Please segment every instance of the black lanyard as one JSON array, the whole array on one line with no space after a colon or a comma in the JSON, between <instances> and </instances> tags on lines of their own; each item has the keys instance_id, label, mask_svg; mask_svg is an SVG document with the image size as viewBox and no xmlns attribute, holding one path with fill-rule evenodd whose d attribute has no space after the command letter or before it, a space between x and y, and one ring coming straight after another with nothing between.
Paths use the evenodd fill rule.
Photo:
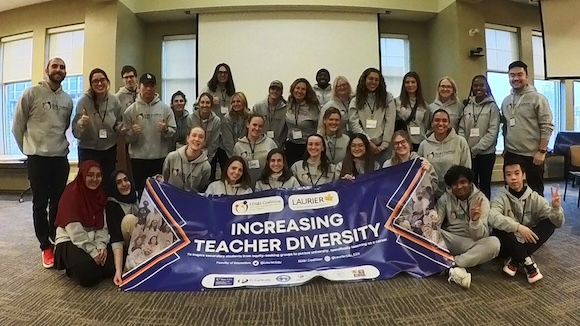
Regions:
<instances>
[{"instance_id":1,"label":"black lanyard","mask_svg":"<svg viewBox=\"0 0 580 326\"><path fill-rule=\"evenodd\" d=\"M282 182L282 184L278 187L275 188L283 188L284 185L286 181ZM268 183L267 184L270 188L271 189L275 189L270 185L272 184Z\"/></svg>"},{"instance_id":2,"label":"black lanyard","mask_svg":"<svg viewBox=\"0 0 580 326\"><path fill-rule=\"evenodd\" d=\"M460 199L459 204L460 207L463 211L467 217L468 221L472 218L470 217L469 213L470 207L469 208L470 203L469 205L469 199L467 199L467 210L463 207L462 202Z\"/></svg>"},{"instance_id":3,"label":"black lanyard","mask_svg":"<svg viewBox=\"0 0 580 326\"><path fill-rule=\"evenodd\" d=\"M224 191L226 195L229 195L227 190L227 186L225 181L223 181L224 187ZM235 193L231 195L237 195L239 188L240 187L235 187Z\"/></svg>"},{"instance_id":4,"label":"black lanyard","mask_svg":"<svg viewBox=\"0 0 580 326\"><path fill-rule=\"evenodd\" d=\"M192 164L194 165L190 172L186 175L185 172L183 159L180 155L181 171L181 173L180 173L183 184L189 186L190 190L193 188L190 182L189 184L186 180L189 180L194 171L198 164L199 163L189 163L188 161L188 164Z\"/></svg>"},{"instance_id":5,"label":"black lanyard","mask_svg":"<svg viewBox=\"0 0 580 326\"><path fill-rule=\"evenodd\" d=\"M298 128L298 124L299 110L300 106L299 105L295 105L293 104L294 109L295 113L295 118L296 128Z\"/></svg>"},{"instance_id":6,"label":"black lanyard","mask_svg":"<svg viewBox=\"0 0 580 326\"><path fill-rule=\"evenodd\" d=\"M316 182L314 182L312 176L310 172L310 168L307 162L307 167L308 171L307 174L311 182L311 185L314 186L318 185L318 183L322 177L323 176L321 172L321 174L318 178Z\"/></svg>"},{"instance_id":7,"label":"black lanyard","mask_svg":"<svg viewBox=\"0 0 580 326\"><path fill-rule=\"evenodd\" d=\"M101 115L98 103L97 106L95 109L101 120L102 126L104 126L104 121L106 117L107 111L108 106L109 98L107 97L106 103L103 116Z\"/></svg>"},{"instance_id":8,"label":"black lanyard","mask_svg":"<svg viewBox=\"0 0 580 326\"><path fill-rule=\"evenodd\" d=\"M256 142L254 142L254 147L252 147L252 143L248 138L249 148L250 146L251 157L252 161L254 158L254 154L256 147Z\"/></svg>"},{"instance_id":9,"label":"black lanyard","mask_svg":"<svg viewBox=\"0 0 580 326\"><path fill-rule=\"evenodd\" d=\"M523 207L522 209L521 216L518 216L518 217L520 224L523 224L523 222L525 218L526 209L527 205L527 198L526 200L525 198ZM513 211L513 206L512 209ZM515 211L514 214L515 216Z\"/></svg>"},{"instance_id":10,"label":"black lanyard","mask_svg":"<svg viewBox=\"0 0 580 326\"><path fill-rule=\"evenodd\" d=\"M374 119L374 112L376 108L376 99L375 102L374 101L372 108L371 106L368 101L369 100L365 101L366 106L368 106L371 112L371 115Z\"/></svg>"},{"instance_id":11,"label":"black lanyard","mask_svg":"<svg viewBox=\"0 0 580 326\"><path fill-rule=\"evenodd\" d=\"M336 150L338 139L335 134L334 140L336 141L333 144L332 141L333 136L327 137L327 146L329 150L330 156L331 161L334 161L336 153Z\"/></svg>"},{"instance_id":12,"label":"black lanyard","mask_svg":"<svg viewBox=\"0 0 580 326\"><path fill-rule=\"evenodd\" d=\"M477 126L477 122L479 119L480 115L481 115L484 108L483 104L478 114L476 116L475 111L475 103L472 102L472 108L473 114L475 125L476 126Z\"/></svg>"},{"instance_id":13,"label":"black lanyard","mask_svg":"<svg viewBox=\"0 0 580 326\"><path fill-rule=\"evenodd\" d=\"M227 96L226 90L224 90L220 88L221 92L222 103L221 104L222 107L226 106L226 102Z\"/></svg>"}]
</instances>

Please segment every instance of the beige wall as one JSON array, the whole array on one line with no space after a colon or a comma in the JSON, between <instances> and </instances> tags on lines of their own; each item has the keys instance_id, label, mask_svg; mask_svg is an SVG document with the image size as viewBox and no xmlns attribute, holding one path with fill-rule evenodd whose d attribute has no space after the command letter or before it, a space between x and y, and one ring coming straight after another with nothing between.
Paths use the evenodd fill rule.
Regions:
<instances>
[{"instance_id":1,"label":"beige wall","mask_svg":"<svg viewBox=\"0 0 580 326\"><path fill-rule=\"evenodd\" d=\"M118 2L118 8L116 26L118 33L116 33L116 60L115 79L117 83L116 89L123 85L120 73L123 65L130 65L136 68L138 73L143 71L144 67L145 51L145 26L144 22L122 3Z\"/></svg>"}]
</instances>

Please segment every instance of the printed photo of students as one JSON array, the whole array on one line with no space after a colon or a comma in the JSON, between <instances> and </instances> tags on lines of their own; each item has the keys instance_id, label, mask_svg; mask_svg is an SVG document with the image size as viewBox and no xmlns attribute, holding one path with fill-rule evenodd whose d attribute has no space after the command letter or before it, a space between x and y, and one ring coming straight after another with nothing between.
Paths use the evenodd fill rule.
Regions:
<instances>
[{"instance_id":1,"label":"printed photo of students","mask_svg":"<svg viewBox=\"0 0 580 326\"><path fill-rule=\"evenodd\" d=\"M225 151L225 160L219 160L220 166L224 165L229 157L233 156L233 150L236 142L241 138L247 134L246 126L250 111L247 105L247 99L243 92L237 92L232 97L231 102L231 106L228 112L222 120L221 129L221 136L222 142L218 151L221 149Z\"/></svg>"},{"instance_id":2,"label":"printed photo of students","mask_svg":"<svg viewBox=\"0 0 580 326\"><path fill-rule=\"evenodd\" d=\"M335 166L329 161L323 136L317 134L308 136L306 150L303 155L303 159L293 164L291 170L301 186L316 186L332 182L335 180Z\"/></svg>"},{"instance_id":3,"label":"printed photo of students","mask_svg":"<svg viewBox=\"0 0 580 326\"><path fill-rule=\"evenodd\" d=\"M315 91L320 107L324 106L331 98L332 92L332 86L330 83L330 74L327 69L321 68L316 74L316 81L317 83L313 85L313 90Z\"/></svg>"},{"instance_id":4,"label":"printed photo of students","mask_svg":"<svg viewBox=\"0 0 580 326\"><path fill-rule=\"evenodd\" d=\"M203 150L206 142L205 131L200 127L192 127L186 138L186 145L168 154L164 162L162 174L163 180L169 184L184 190L202 192L209 183L210 179L211 167L206 152Z\"/></svg>"},{"instance_id":5,"label":"printed photo of students","mask_svg":"<svg viewBox=\"0 0 580 326\"><path fill-rule=\"evenodd\" d=\"M282 97L283 91L283 83L277 80L275 80L270 83L267 98L255 104L252 109L252 112L260 114L265 118L264 132L267 136L275 141L278 147L282 147L288 134L286 122L287 101Z\"/></svg>"},{"instance_id":6,"label":"printed photo of students","mask_svg":"<svg viewBox=\"0 0 580 326\"><path fill-rule=\"evenodd\" d=\"M122 66L121 76L123 80L123 86L119 88L118 92L115 95L121 104L121 108L123 111L136 101L138 92L137 71L134 67L129 65Z\"/></svg>"},{"instance_id":7,"label":"printed photo of students","mask_svg":"<svg viewBox=\"0 0 580 326\"><path fill-rule=\"evenodd\" d=\"M78 101L75 115L72 122L72 130L73 134L78 140L78 156L79 162L90 160L96 161L102 166L104 176L110 176L115 169L116 165L117 149L117 133L124 133L125 131L122 120L121 104L115 96L109 93L110 82L106 73L102 69L96 68L89 73L90 88ZM109 185L104 185L106 190Z\"/></svg>"},{"instance_id":8,"label":"printed photo of students","mask_svg":"<svg viewBox=\"0 0 580 326\"><path fill-rule=\"evenodd\" d=\"M139 92L136 102L126 109L123 116L123 122L127 130L126 139L129 144L129 153L131 160L131 165L136 189L140 197L143 191L147 178L162 173L163 163L172 146L176 129L174 114L170 107L163 103L156 92L156 78L153 74L145 73L140 77Z\"/></svg>"},{"instance_id":9,"label":"printed photo of students","mask_svg":"<svg viewBox=\"0 0 580 326\"><path fill-rule=\"evenodd\" d=\"M443 109L450 115L450 126L457 131L460 119L462 118L464 104L459 100L457 86L454 80L450 76L445 76L439 80L437 88L437 95L435 101L429 105L429 109L432 116L436 110Z\"/></svg>"},{"instance_id":10,"label":"printed photo of students","mask_svg":"<svg viewBox=\"0 0 580 326\"><path fill-rule=\"evenodd\" d=\"M208 93L203 93L199 96L198 103L198 109L193 112L189 117L189 122L190 130L195 127L199 127L203 129L205 133L205 143L204 147L206 150L207 158L211 166L210 181L215 178L218 160L216 155L220 140L221 132L221 120L212 110L212 96ZM221 152L221 156L225 154L225 152Z\"/></svg>"},{"instance_id":11,"label":"printed photo of students","mask_svg":"<svg viewBox=\"0 0 580 326\"><path fill-rule=\"evenodd\" d=\"M372 68L368 68L361 75L357 86L355 98L353 98L349 106L349 113L353 122L353 132L365 134L369 139L372 153L377 161L381 164L388 159L388 150L391 138L394 131L396 116L396 109L394 99L391 93L387 91L385 81L379 70Z\"/></svg>"},{"instance_id":12,"label":"printed photo of students","mask_svg":"<svg viewBox=\"0 0 580 326\"><path fill-rule=\"evenodd\" d=\"M144 252L145 246L145 235L141 233L136 237L134 239L130 245L129 244L128 253L125 266L127 271L129 271L140 265L142 263L147 259Z\"/></svg>"},{"instance_id":13,"label":"printed photo of students","mask_svg":"<svg viewBox=\"0 0 580 326\"><path fill-rule=\"evenodd\" d=\"M205 192L206 195L240 195L252 193L251 180L247 166L243 158L238 156L232 156L223 167L220 180L216 180L210 184Z\"/></svg>"},{"instance_id":14,"label":"printed photo of students","mask_svg":"<svg viewBox=\"0 0 580 326\"><path fill-rule=\"evenodd\" d=\"M253 113L248 116L246 127L246 135L238 140L234 147L233 154L234 155L242 157L246 161L253 187L256 182L259 178L262 171L267 164L267 154L273 149L277 148L276 143L270 138L263 134L264 117L259 114Z\"/></svg>"},{"instance_id":15,"label":"printed photo of students","mask_svg":"<svg viewBox=\"0 0 580 326\"><path fill-rule=\"evenodd\" d=\"M271 150L268 154L266 159L267 163L255 185L255 192L279 188L286 189L298 187L301 186L286 163L286 159L282 149L277 148Z\"/></svg>"},{"instance_id":16,"label":"printed photo of students","mask_svg":"<svg viewBox=\"0 0 580 326\"><path fill-rule=\"evenodd\" d=\"M371 150L369 142L366 136L362 134L355 134L349 142L347 146L348 149L342 161L336 165L336 171L340 173L340 178L351 180L355 178L356 176L377 170L381 167L375 160Z\"/></svg>"},{"instance_id":17,"label":"printed photo of students","mask_svg":"<svg viewBox=\"0 0 580 326\"><path fill-rule=\"evenodd\" d=\"M407 73L403 79L400 96L395 99L395 103L397 112L397 122L402 125L395 129L402 129L407 131L411 138L413 151L417 151L420 143L426 139L426 134L431 125L429 109L423 95L420 77L417 73L412 71Z\"/></svg>"},{"instance_id":18,"label":"printed photo of students","mask_svg":"<svg viewBox=\"0 0 580 326\"><path fill-rule=\"evenodd\" d=\"M349 140L349 136L343 133L341 122L341 112L336 108L328 108L322 117L322 127L319 131L319 134L324 137L328 158L331 164L337 164L343 160L348 149Z\"/></svg>"},{"instance_id":19,"label":"printed photo of students","mask_svg":"<svg viewBox=\"0 0 580 326\"><path fill-rule=\"evenodd\" d=\"M470 150L467 142L464 137L459 136L451 126L449 114L443 109L437 109L432 116L432 125L433 133L425 140L420 145L417 154L422 157L426 158L430 162L438 176L442 176L446 174L450 167L454 165L460 165L471 169L472 163ZM447 186L441 177L436 192L436 199L445 193Z\"/></svg>"},{"instance_id":20,"label":"printed photo of students","mask_svg":"<svg viewBox=\"0 0 580 326\"><path fill-rule=\"evenodd\" d=\"M482 192L490 199L491 197L491 181L493 169L496 158L496 147L500 124L500 114L499 109L493 97L486 77L482 75L476 75L472 81L470 95L465 106L462 119L459 124L458 134L467 140L471 153L473 170L475 174L475 183Z\"/></svg>"},{"instance_id":21,"label":"printed photo of students","mask_svg":"<svg viewBox=\"0 0 580 326\"><path fill-rule=\"evenodd\" d=\"M558 189L553 187L551 202L526 185L526 176L525 163L516 159L506 161L503 168L504 174L504 179L507 184L492 201L491 205L490 224L494 229L493 234L498 237L501 243L500 257L507 258L503 270L509 276L515 276L519 267L523 267L529 283L534 283L544 278L532 256L552 235L556 228L562 227L565 221L564 211L561 206L561 199Z\"/></svg>"},{"instance_id":22,"label":"printed photo of students","mask_svg":"<svg viewBox=\"0 0 580 326\"><path fill-rule=\"evenodd\" d=\"M346 77L342 76L338 76L334 81L332 89L331 98L321 109L319 119L319 130L323 127L322 124L324 113L330 108L336 108L340 111L341 117L341 130L347 134L350 137L352 133L352 120L350 122L349 105L353 97L352 88Z\"/></svg>"},{"instance_id":23,"label":"printed photo of students","mask_svg":"<svg viewBox=\"0 0 580 326\"><path fill-rule=\"evenodd\" d=\"M189 112L185 109L187 102L185 94L181 91L177 91L172 95L171 100L171 108L174 114L176 122L176 132L174 138L175 143L172 151L186 145L186 139L188 135L190 128L188 128Z\"/></svg>"},{"instance_id":24,"label":"printed photo of students","mask_svg":"<svg viewBox=\"0 0 580 326\"><path fill-rule=\"evenodd\" d=\"M201 93L210 93L212 100L212 111L221 119L228 113L230 106L232 97L236 91L230 67L225 63L220 63L215 68L213 76L208 82L206 87L202 89Z\"/></svg>"},{"instance_id":25,"label":"printed photo of students","mask_svg":"<svg viewBox=\"0 0 580 326\"><path fill-rule=\"evenodd\" d=\"M299 78L294 81L290 88L290 93L287 106L287 110L285 118L288 129L287 139L285 143L285 151L288 162L291 165L300 160L306 150L306 141L308 136L316 133L317 129L319 114L319 104L316 95L309 82L303 78Z\"/></svg>"}]
</instances>

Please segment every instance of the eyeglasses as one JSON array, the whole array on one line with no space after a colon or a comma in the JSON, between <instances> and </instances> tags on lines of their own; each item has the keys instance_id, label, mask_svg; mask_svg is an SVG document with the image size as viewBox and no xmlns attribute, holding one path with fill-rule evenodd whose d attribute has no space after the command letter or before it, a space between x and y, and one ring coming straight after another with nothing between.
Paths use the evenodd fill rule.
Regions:
<instances>
[{"instance_id":1,"label":"eyeglasses","mask_svg":"<svg viewBox=\"0 0 580 326\"><path fill-rule=\"evenodd\" d=\"M348 84L339 84L335 87L338 88L344 88L348 87Z\"/></svg>"},{"instance_id":2,"label":"eyeglasses","mask_svg":"<svg viewBox=\"0 0 580 326\"><path fill-rule=\"evenodd\" d=\"M397 141L393 143L394 147L400 147L404 146L407 142L406 140L400 140L402 141Z\"/></svg>"},{"instance_id":3,"label":"eyeglasses","mask_svg":"<svg viewBox=\"0 0 580 326\"><path fill-rule=\"evenodd\" d=\"M96 79L91 81L91 83L92 85L105 84L107 83L107 80L104 78L100 78L102 79Z\"/></svg>"}]
</instances>

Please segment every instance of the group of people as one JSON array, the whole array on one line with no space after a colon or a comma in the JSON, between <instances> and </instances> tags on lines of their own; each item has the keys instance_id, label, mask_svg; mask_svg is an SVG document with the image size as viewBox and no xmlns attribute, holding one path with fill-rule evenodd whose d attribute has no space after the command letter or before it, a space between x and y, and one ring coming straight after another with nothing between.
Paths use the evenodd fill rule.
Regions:
<instances>
[{"instance_id":1,"label":"group of people","mask_svg":"<svg viewBox=\"0 0 580 326\"><path fill-rule=\"evenodd\" d=\"M429 197L437 200L438 219L432 219L424 233L439 233L452 253L457 252L456 266L450 270L450 280L467 279L460 269L482 262L465 253L482 246L476 242L484 237L490 241L485 203L490 197L490 187L498 133L502 125L506 148L504 155L506 162L517 162L531 189L543 200L542 170L547 144L553 130L552 117L547 100L528 83L527 66L519 60L509 65L509 77L513 90L498 109L485 76L473 77L468 100L460 101L453 78L443 76L438 83L436 100L430 104L425 101L419 75L414 72L406 73L401 86L401 95L396 98L390 93L379 70L370 67L361 74L355 90L344 76L339 76L330 84L330 73L323 68L317 72L314 87L306 78L298 78L291 84L287 101L283 96L283 84L277 80L270 82L267 97L250 108L245 94L236 90L230 67L224 63L219 64L189 113L186 96L181 90L173 94L170 105L163 103L156 91L156 77L150 73L142 74L137 82L137 70L127 65L121 71L124 85L115 96L109 92L110 82L106 72L97 68L89 73L90 87L79 101L74 116L72 100L60 86L66 75L66 65L61 58L52 58L46 68L46 80L26 90L18 102L14 118L13 133L20 148L27 157L28 174L33 193L33 216L36 235L40 243L44 267L64 269L74 278L92 274L74 269L99 266L102 275L112 275L119 284L124 258L130 246L123 238L122 223L136 228L136 205L150 176L184 190L214 195L238 195L270 189L320 185L342 179L353 179L362 174L418 158L422 160L421 170L429 176ZM79 143L79 174L73 183L66 185L69 169L68 142L64 136L72 118L73 133ZM128 145L131 173L115 170L117 137L123 138ZM479 193L476 200L461 197L453 190L460 177L467 179L470 193ZM526 241L526 230L492 216L505 234L523 233ZM513 208L497 214L526 222L537 220L516 217ZM510 256L513 264L523 263L519 252ZM447 203L456 203L463 211L444 211L456 207ZM100 185L103 177L116 181ZM218 165L222 171L216 181ZM115 217L109 222L110 209ZM141 248L143 242L131 246ZM111 238L105 236L108 227ZM470 213L477 210L475 219Z\"/></svg>"}]
</instances>

